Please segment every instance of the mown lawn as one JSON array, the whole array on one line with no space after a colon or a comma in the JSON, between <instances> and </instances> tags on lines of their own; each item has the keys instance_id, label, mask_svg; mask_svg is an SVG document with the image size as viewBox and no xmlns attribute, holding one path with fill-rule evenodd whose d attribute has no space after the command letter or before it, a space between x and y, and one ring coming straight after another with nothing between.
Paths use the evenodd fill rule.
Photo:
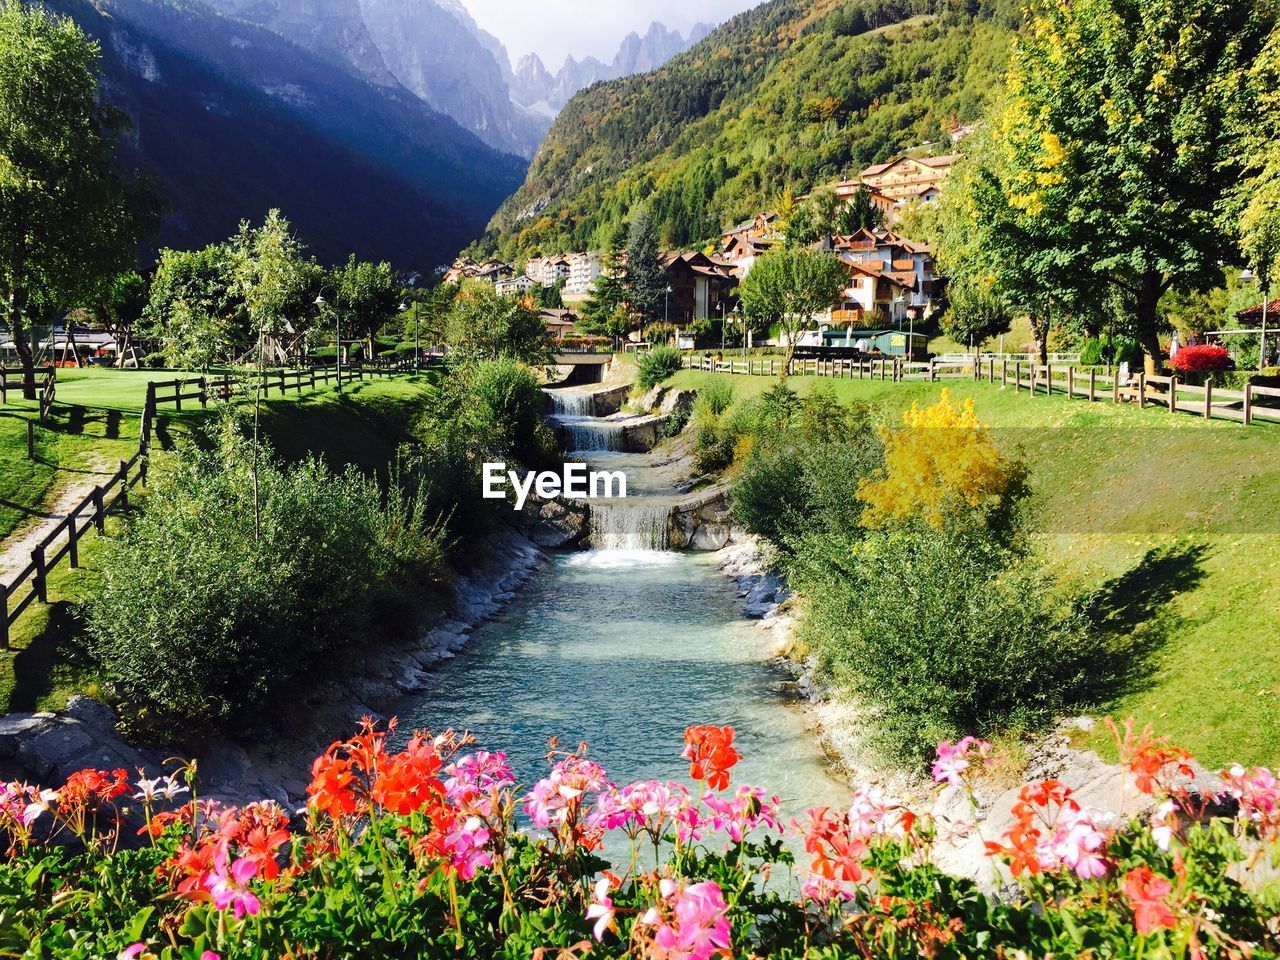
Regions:
<instances>
[{"instance_id":1,"label":"mown lawn","mask_svg":"<svg viewBox=\"0 0 1280 960\"><path fill-rule=\"evenodd\" d=\"M1280 764L1280 648L1274 642L1280 623L1280 428L1206 420L1157 409L1038 396L969 381L900 384L796 377L789 381L796 390L830 389L842 402L867 402L891 423L914 401L931 402L946 387L957 398L973 397L976 409L1006 450L1018 450L1030 466L1032 516L1044 538L1044 561L1088 589L1105 589L1109 605L1151 652L1146 678L1100 712L1151 723L1210 765L1233 761ZM737 395L761 393L776 381L762 377L732 377ZM683 371L672 382L693 387L714 375ZM1108 752L1110 736L1101 728L1087 739L1090 745Z\"/></svg>"},{"instance_id":2,"label":"mown lawn","mask_svg":"<svg viewBox=\"0 0 1280 960\"><path fill-rule=\"evenodd\" d=\"M173 372L153 377L145 373L92 370L60 372L56 417L38 433L38 460L33 464L26 460L26 420L35 416L34 405L0 407L0 541L93 464L105 464L104 477L137 451L139 419L148 379L174 379ZM384 472L398 445L407 438L412 421L434 392L434 374L360 381L346 386L342 395L331 389L270 397L261 404L261 435L287 459L318 455L337 470L350 464L368 473ZM92 532L81 541L79 570L60 565L49 577L49 605L33 604L11 628L11 651L0 653L0 712L61 708L71 694L96 690L95 674L82 651L82 632L75 608L93 594L100 572L101 544ZM215 404L202 412L197 404L194 409L159 414L152 452L153 467L161 472L186 441L199 438L200 428L218 413ZM252 403L238 402L235 407L242 417L252 416ZM123 519L109 520L108 535L119 529ZM145 495L138 487L130 500L145 503Z\"/></svg>"}]
</instances>

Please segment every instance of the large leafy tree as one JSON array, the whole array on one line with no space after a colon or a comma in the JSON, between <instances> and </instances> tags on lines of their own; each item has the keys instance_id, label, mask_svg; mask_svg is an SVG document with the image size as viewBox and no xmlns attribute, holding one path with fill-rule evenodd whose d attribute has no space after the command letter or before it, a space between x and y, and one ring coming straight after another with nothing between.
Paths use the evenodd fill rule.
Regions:
<instances>
[{"instance_id":1,"label":"large leafy tree","mask_svg":"<svg viewBox=\"0 0 1280 960\"><path fill-rule=\"evenodd\" d=\"M445 326L446 339L454 354L464 361L482 361L506 358L534 366L548 365L552 357L552 344L539 311L531 307L521 298L498 295L488 284L465 285L454 302Z\"/></svg>"},{"instance_id":2,"label":"large leafy tree","mask_svg":"<svg viewBox=\"0 0 1280 960\"><path fill-rule=\"evenodd\" d=\"M81 300L99 277L123 271L133 259L139 221L129 202L129 190L112 163L113 147L124 122L121 114L102 106L97 72L99 49L69 20L50 15L38 5L0 0L0 303L24 371L24 396L35 397L34 354L26 329L34 303L56 308Z\"/></svg>"},{"instance_id":3,"label":"large leafy tree","mask_svg":"<svg viewBox=\"0 0 1280 960\"><path fill-rule=\"evenodd\" d=\"M1263 49L1248 72L1245 93L1236 103L1237 110L1233 118L1233 128L1237 135L1238 156L1244 175L1233 199L1238 218L1242 251L1255 273L1265 297L1280 289L1280 151L1276 148L1280 140L1280 26L1274 28Z\"/></svg>"},{"instance_id":4,"label":"large leafy tree","mask_svg":"<svg viewBox=\"0 0 1280 960\"><path fill-rule=\"evenodd\" d=\"M610 242L604 258L602 274L595 282L592 292L583 309L583 325L589 332L600 333L617 338L625 335L629 327L626 311L628 292L624 281L626 269L619 247L618 237L615 235Z\"/></svg>"},{"instance_id":5,"label":"large leafy tree","mask_svg":"<svg viewBox=\"0 0 1280 960\"><path fill-rule=\"evenodd\" d=\"M1243 69L1257 54L1263 33L1259 5L1218 0L1036 0L1028 9L1028 25L1012 54L1007 81L1009 100L996 135L1008 167L1000 182L1009 222L1027 232L1039 269L1051 274L1057 260L1069 266L1077 297L1094 296L1108 284L1119 287L1133 306L1137 334L1151 371L1161 362L1158 303L1170 288L1197 289L1218 282L1218 262L1233 256L1233 238L1222 226L1219 213L1237 177L1229 119Z\"/></svg>"},{"instance_id":6,"label":"large leafy tree","mask_svg":"<svg viewBox=\"0 0 1280 960\"><path fill-rule=\"evenodd\" d=\"M630 225L627 248L628 258L625 282L632 308L642 322L662 319L667 293L668 279L659 248L656 228L649 210L641 210L635 216Z\"/></svg>"},{"instance_id":7,"label":"large leafy tree","mask_svg":"<svg viewBox=\"0 0 1280 960\"><path fill-rule=\"evenodd\" d=\"M269 348L294 338L300 328L312 316L312 300L318 272L314 262L306 260L304 245L294 236L290 223L279 210L271 210L261 227L255 228L244 222L233 245L234 276L237 287L243 299L252 334L257 338L260 362Z\"/></svg>"},{"instance_id":8,"label":"large leafy tree","mask_svg":"<svg viewBox=\"0 0 1280 960\"><path fill-rule=\"evenodd\" d=\"M739 290L742 311L748 323L755 325L777 320L787 340L785 370L789 370L798 337L804 327L838 301L849 280L848 268L835 255L804 249L783 248L770 251L759 259L741 283Z\"/></svg>"},{"instance_id":9,"label":"large leafy tree","mask_svg":"<svg viewBox=\"0 0 1280 960\"><path fill-rule=\"evenodd\" d=\"M149 290L146 280L135 271L131 270L101 278L95 285L87 301L96 319L114 337L116 348L115 366L122 367L133 341L135 329L141 320L149 300Z\"/></svg>"},{"instance_id":10,"label":"large leafy tree","mask_svg":"<svg viewBox=\"0 0 1280 960\"><path fill-rule=\"evenodd\" d=\"M341 310L349 323L351 333L368 340L369 354L373 355L373 339L381 328L396 314L402 300L400 287L388 262L375 263L358 261L353 253L345 266L335 271L331 280L339 295L335 308Z\"/></svg>"},{"instance_id":11,"label":"large leafy tree","mask_svg":"<svg viewBox=\"0 0 1280 960\"><path fill-rule=\"evenodd\" d=\"M142 324L145 335L160 342L168 362L176 367L195 363L195 368L202 368L238 349L246 349L251 341L243 297L235 276L236 262L229 244L215 244L199 250L189 251L166 249L161 251L151 285L149 299L144 311Z\"/></svg>"}]
</instances>

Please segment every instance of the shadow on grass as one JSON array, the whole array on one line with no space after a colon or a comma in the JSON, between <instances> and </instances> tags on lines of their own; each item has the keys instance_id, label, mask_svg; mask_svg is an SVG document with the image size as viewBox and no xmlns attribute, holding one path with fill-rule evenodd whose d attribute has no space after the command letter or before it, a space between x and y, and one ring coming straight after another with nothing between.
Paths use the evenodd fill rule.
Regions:
<instances>
[{"instance_id":1,"label":"shadow on grass","mask_svg":"<svg viewBox=\"0 0 1280 960\"><path fill-rule=\"evenodd\" d=\"M84 653L82 642L83 623L73 612L73 604L63 601L49 607L47 622L28 646L18 651L12 661L13 683L6 708L7 712L30 712L38 709L42 700L55 690L58 674L83 663Z\"/></svg>"},{"instance_id":2,"label":"shadow on grass","mask_svg":"<svg viewBox=\"0 0 1280 960\"><path fill-rule=\"evenodd\" d=\"M1133 568L1105 583L1090 597L1084 608L1085 615L1098 633L1111 638L1107 660L1092 678L1090 699L1100 704L1149 688L1153 681L1153 660L1173 637L1183 620L1171 603L1176 596L1193 588L1204 578L1203 563L1208 550L1204 544L1183 544L1151 549Z\"/></svg>"}]
</instances>

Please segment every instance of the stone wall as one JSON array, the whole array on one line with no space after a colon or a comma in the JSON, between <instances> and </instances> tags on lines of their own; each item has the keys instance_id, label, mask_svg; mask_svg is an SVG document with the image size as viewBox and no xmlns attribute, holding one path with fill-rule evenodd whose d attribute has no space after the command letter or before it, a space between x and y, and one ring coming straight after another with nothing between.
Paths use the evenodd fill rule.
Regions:
<instances>
[{"instance_id":1,"label":"stone wall","mask_svg":"<svg viewBox=\"0 0 1280 960\"><path fill-rule=\"evenodd\" d=\"M671 514L669 529L669 541L671 548L698 551L717 551L743 539L743 532L732 524L732 512L727 500L729 485L721 482L678 501Z\"/></svg>"}]
</instances>

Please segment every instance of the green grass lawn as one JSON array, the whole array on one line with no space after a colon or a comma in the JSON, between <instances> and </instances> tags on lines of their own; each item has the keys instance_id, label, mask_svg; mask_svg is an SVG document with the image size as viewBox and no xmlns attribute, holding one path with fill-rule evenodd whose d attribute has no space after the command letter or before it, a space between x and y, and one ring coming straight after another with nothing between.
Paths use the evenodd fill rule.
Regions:
<instances>
[{"instance_id":1,"label":"green grass lawn","mask_svg":"<svg viewBox=\"0 0 1280 960\"><path fill-rule=\"evenodd\" d=\"M1013 389L964 381L936 384L822 380L799 376L789 381L798 392L829 388L842 402L867 402L891 423L914 401L931 402L947 387L956 398L970 398L1005 450L1018 450L1029 465L1033 515L1044 538L1044 561L1086 588L1108 587L1125 606L1124 615L1153 650L1149 677L1107 708L1115 717L1133 716L1191 749L1208 765L1231 761L1280 764L1280 649L1274 642L1280 622L1280 428L1205 420L1164 410L1013 393ZM768 377L731 377L737 395L757 394L776 382ZM693 388L715 375L683 370L672 382ZM1102 730L1088 738L1090 745L1107 751L1110 737Z\"/></svg>"}]
</instances>

